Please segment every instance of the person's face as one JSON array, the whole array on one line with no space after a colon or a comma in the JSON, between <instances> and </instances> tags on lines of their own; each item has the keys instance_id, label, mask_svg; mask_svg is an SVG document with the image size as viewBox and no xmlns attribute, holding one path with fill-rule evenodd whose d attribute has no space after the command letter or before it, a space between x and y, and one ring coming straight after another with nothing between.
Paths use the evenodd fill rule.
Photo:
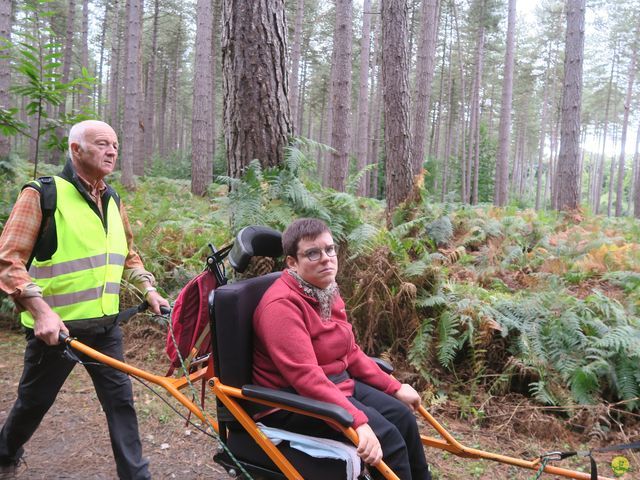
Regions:
<instances>
[{"instance_id":1,"label":"person's face","mask_svg":"<svg viewBox=\"0 0 640 480\"><path fill-rule=\"evenodd\" d=\"M84 132L84 137L83 142L72 142L71 147L75 168L81 175L89 180L99 180L103 178L114 170L118 154L118 141L117 136L111 127L107 125L96 124L86 128Z\"/></svg>"},{"instance_id":2,"label":"person's face","mask_svg":"<svg viewBox=\"0 0 640 480\"><path fill-rule=\"evenodd\" d=\"M287 266L299 274L302 279L311 284L322 289L326 288L334 282L337 274L338 262L335 253L335 245L332 237L329 232L325 232L312 240L301 239L298 243L297 257L287 256ZM313 257L320 252L320 258L314 261L310 260L309 256ZM332 256L327 255L327 251L335 254Z\"/></svg>"}]
</instances>

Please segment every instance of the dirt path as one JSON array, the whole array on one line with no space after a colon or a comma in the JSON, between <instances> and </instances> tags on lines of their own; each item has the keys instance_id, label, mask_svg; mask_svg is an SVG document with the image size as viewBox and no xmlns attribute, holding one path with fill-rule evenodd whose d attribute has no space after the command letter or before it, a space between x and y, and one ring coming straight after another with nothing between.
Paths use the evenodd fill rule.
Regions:
<instances>
[{"instance_id":1,"label":"dirt path","mask_svg":"<svg viewBox=\"0 0 640 480\"><path fill-rule=\"evenodd\" d=\"M64 386L55 404L34 436L26 446L26 461L29 469L19 478L38 479L116 479L116 474L104 418L88 376L82 367L77 367ZM151 472L155 479L198 479L219 480L231 478L211 459L217 447L217 442L188 425L173 411L142 385L133 381L144 452L149 459ZM481 429L469 422L463 422L453 418L439 417L458 438L468 445L507 454L530 458L541 452L557 449L578 448L583 440L564 431L560 421L552 417L539 418L542 439L532 440L535 428L529 429L518 421L518 414L512 416ZM462 460L446 453L431 449L426 453L434 468L434 479L510 479L529 480L535 478L535 472L519 470L489 462ZM20 332L0 330L0 425L4 421L13 402L21 370L24 341ZM128 332L126 348L128 361L132 364L154 372L163 372L167 365L162 353L163 343L162 336L147 327ZM612 476L609 458L599 457L600 474ZM588 463L582 459L572 462L564 462L561 466L571 468L588 468ZM629 472L623 479L640 478L637 474L640 466L635 458L628 456L637 473ZM209 407L213 407L213 402L209 399Z\"/></svg>"}]
</instances>

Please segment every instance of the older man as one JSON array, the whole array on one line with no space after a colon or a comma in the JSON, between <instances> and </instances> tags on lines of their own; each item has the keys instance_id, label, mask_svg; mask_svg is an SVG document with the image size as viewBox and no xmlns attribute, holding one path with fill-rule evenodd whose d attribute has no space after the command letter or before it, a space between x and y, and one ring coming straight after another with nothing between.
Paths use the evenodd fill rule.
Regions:
<instances>
[{"instance_id":1,"label":"older man","mask_svg":"<svg viewBox=\"0 0 640 480\"><path fill-rule=\"evenodd\" d=\"M126 212L117 194L103 179L114 170L118 154L118 139L113 129L106 123L93 120L74 124L69 133L69 160L59 176L46 177L28 184L23 189L0 236L0 289L12 297L21 314L21 322L27 332L23 371L18 390L18 397L0 433L0 473L6 477L15 473L24 452L23 446L34 433L75 364L61 355L62 348L58 343L59 332L70 333L88 345L114 358L123 359L122 333L116 319L119 308L120 281L124 276L144 293L152 311L160 314L160 307L169 305L153 288L154 277L144 269L141 259L134 250L131 230ZM86 368L92 379L96 392L106 416L119 479L150 479L147 460L143 459L130 379L122 372L103 366L87 363ZM70 415L74 406L67 406Z\"/></svg>"}]
</instances>

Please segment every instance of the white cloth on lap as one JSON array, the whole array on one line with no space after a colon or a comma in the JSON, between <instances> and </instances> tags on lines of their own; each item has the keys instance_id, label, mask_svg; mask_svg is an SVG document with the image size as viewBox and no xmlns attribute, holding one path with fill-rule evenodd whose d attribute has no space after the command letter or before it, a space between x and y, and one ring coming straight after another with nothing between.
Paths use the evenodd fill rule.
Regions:
<instances>
[{"instance_id":1,"label":"white cloth on lap","mask_svg":"<svg viewBox=\"0 0 640 480\"><path fill-rule=\"evenodd\" d=\"M361 474L361 463L354 446L335 440L305 435L266 426L258 422L257 425L264 434L276 445L283 441L288 441L291 447L303 452L306 454L316 458L330 458L344 461L346 465L347 480L355 480Z\"/></svg>"}]
</instances>

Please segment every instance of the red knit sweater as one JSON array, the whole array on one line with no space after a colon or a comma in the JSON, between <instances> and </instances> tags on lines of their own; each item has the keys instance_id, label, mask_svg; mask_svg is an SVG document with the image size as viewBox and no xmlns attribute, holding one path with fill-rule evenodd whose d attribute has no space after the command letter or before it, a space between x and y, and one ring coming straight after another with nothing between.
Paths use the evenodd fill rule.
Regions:
<instances>
[{"instance_id":1,"label":"red knit sweater","mask_svg":"<svg viewBox=\"0 0 640 480\"><path fill-rule=\"evenodd\" d=\"M335 375L347 370L351 377L390 394L395 393L401 386L400 382L382 371L356 344L351 325L347 320L344 301L339 296L334 302L329 320L322 320L318 312L318 302L304 293L294 278L286 272L266 291L254 314L254 339L253 380L257 384L273 388L293 387L300 395L336 404L344 408L354 416L354 429L368 421L365 414L350 403L346 397L353 394L354 382L351 378L336 385L328 379L327 375Z\"/></svg>"}]
</instances>

